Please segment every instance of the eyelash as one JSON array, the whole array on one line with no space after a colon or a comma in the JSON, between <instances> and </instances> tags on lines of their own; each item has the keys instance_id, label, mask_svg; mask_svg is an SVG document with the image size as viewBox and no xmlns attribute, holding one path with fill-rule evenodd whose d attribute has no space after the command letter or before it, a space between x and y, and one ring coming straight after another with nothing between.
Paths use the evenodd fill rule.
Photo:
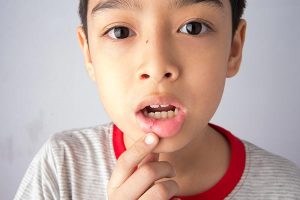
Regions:
<instances>
[{"instance_id":1,"label":"eyelash","mask_svg":"<svg viewBox=\"0 0 300 200\"><path fill-rule=\"evenodd\" d=\"M181 31L186 25L186 28L188 24L192 24L192 23L196 24L200 24L201 25L201 29L199 34L194 34L197 36L198 36L211 31L213 30L207 23L196 21L190 21L186 23L182 26L181 27L178 31ZM186 34L194 36L193 34L186 33ZM203 33L203 29L205 30Z\"/></svg>"},{"instance_id":2,"label":"eyelash","mask_svg":"<svg viewBox=\"0 0 300 200\"><path fill-rule=\"evenodd\" d=\"M136 34L129 28L125 26L121 25L117 25L117 26L112 27L105 31L103 35L104 36L109 35L107 36L114 40L122 40L132 36ZM185 27L189 24L200 24L201 26L201 32L198 34L190 34L187 32L183 33L185 34L192 35L190 36L196 37L200 35L205 34L205 33L213 31L213 30L209 24L208 26L208 23L196 21L189 21L180 27L177 32L179 32ZM121 39L111 36L109 36L111 32L112 31L118 29L118 28L122 29L123 28L127 29L129 33L128 32L129 36L128 37L122 38ZM205 32L203 34L203 30L204 28ZM113 35L116 32L112 32Z\"/></svg>"},{"instance_id":3,"label":"eyelash","mask_svg":"<svg viewBox=\"0 0 300 200\"><path fill-rule=\"evenodd\" d=\"M130 36L134 35L134 32L129 28L125 26L121 25L116 25L118 26L114 26L110 28L106 31L105 32L103 35L105 36L106 35L110 36L109 35L109 33L114 30L118 28L124 28L128 29L128 30L131 35ZM115 40L119 40L121 39L110 37L111 38Z\"/></svg>"}]
</instances>

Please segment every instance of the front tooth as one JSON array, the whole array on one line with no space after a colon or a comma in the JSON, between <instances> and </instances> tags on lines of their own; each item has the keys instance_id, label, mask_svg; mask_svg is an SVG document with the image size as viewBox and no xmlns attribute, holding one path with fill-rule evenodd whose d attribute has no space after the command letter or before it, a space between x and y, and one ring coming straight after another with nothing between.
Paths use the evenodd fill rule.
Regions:
<instances>
[{"instance_id":1,"label":"front tooth","mask_svg":"<svg viewBox=\"0 0 300 200\"><path fill-rule=\"evenodd\" d=\"M155 117L156 119L160 119L161 117L161 112L155 112Z\"/></svg>"},{"instance_id":2,"label":"front tooth","mask_svg":"<svg viewBox=\"0 0 300 200\"><path fill-rule=\"evenodd\" d=\"M150 105L151 108L159 108L159 105Z\"/></svg>"},{"instance_id":3,"label":"front tooth","mask_svg":"<svg viewBox=\"0 0 300 200\"><path fill-rule=\"evenodd\" d=\"M168 118L172 118L174 116L174 112L172 111L168 111Z\"/></svg>"}]
</instances>

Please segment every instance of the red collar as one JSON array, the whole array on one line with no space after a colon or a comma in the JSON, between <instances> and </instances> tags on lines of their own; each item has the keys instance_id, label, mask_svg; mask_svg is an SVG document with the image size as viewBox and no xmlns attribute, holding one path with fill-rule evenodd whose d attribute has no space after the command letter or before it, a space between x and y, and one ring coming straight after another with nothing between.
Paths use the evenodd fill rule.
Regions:
<instances>
[{"instance_id":1,"label":"red collar","mask_svg":"<svg viewBox=\"0 0 300 200\"><path fill-rule=\"evenodd\" d=\"M242 176L245 166L246 155L245 151L244 144L229 131L219 126L209 123L209 125L217 131L225 136L229 142L231 147L231 158L229 166L225 175L221 178L219 182L214 185L213 187L206 191L196 195L190 196L179 197L180 199L185 200L219 200L223 199L228 196L238 183ZM123 138L123 133L118 127L114 125L113 128L113 141L114 151L117 159L126 149Z\"/></svg>"}]
</instances>

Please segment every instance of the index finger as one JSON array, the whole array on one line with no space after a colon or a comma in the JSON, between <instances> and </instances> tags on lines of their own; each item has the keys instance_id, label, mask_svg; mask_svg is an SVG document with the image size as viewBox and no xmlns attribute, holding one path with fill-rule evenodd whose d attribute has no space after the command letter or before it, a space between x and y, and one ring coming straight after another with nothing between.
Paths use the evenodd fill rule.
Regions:
<instances>
[{"instance_id":1,"label":"index finger","mask_svg":"<svg viewBox=\"0 0 300 200\"><path fill-rule=\"evenodd\" d=\"M141 138L137 141L126 151L120 156L117 162L113 172L109 183L111 188L117 188L125 182L128 178L133 173L137 166L147 155L151 153L158 143L159 141L159 137L152 133L148 133L148 134Z\"/></svg>"}]
</instances>

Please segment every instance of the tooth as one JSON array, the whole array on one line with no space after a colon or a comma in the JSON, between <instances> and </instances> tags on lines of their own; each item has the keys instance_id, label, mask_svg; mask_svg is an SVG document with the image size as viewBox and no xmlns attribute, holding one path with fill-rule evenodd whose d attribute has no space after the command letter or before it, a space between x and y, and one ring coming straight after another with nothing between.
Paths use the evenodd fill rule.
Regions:
<instances>
[{"instance_id":1,"label":"tooth","mask_svg":"<svg viewBox=\"0 0 300 200\"><path fill-rule=\"evenodd\" d=\"M148 112L148 116L152 118L154 118L155 114L154 112L150 112L149 114Z\"/></svg>"},{"instance_id":2,"label":"tooth","mask_svg":"<svg viewBox=\"0 0 300 200\"><path fill-rule=\"evenodd\" d=\"M172 111L168 111L168 118L172 118L174 116L174 112Z\"/></svg>"},{"instance_id":3,"label":"tooth","mask_svg":"<svg viewBox=\"0 0 300 200\"><path fill-rule=\"evenodd\" d=\"M159 108L159 105L150 105L151 108Z\"/></svg>"},{"instance_id":4,"label":"tooth","mask_svg":"<svg viewBox=\"0 0 300 200\"><path fill-rule=\"evenodd\" d=\"M160 107L164 108L170 106L168 105L160 105Z\"/></svg>"},{"instance_id":5,"label":"tooth","mask_svg":"<svg viewBox=\"0 0 300 200\"><path fill-rule=\"evenodd\" d=\"M164 111L162 112L161 113L161 117L164 119L168 117L168 112Z\"/></svg>"},{"instance_id":6,"label":"tooth","mask_svg":"<svg viewBox=\"0 0 300 200\"><path fill-rule=\"evenodd\" d=\"M160 119L161 117L161 112L155 112L155 117L156 119Z\"/></svg>"},{"instance_id":7,"label":"tooth","mask_svg":"<svg viewBox=\"0 0 300 200\"><path fill-rule=\"evenodd\" d=\"M144 116L148 116L148 113L145 109L144 114Z\"/></svg>"},{"instance_id":8,"label":"tooth","mask_svg":"<svg viewBox=\"0 0 300 200\"><path fill-rule=\"evenodd\" d=\"M177 109L179 108L175 108L175 113L174 111L175 115L176 117L177 115L179 110Z\"/></svg>"}]
</instances>

